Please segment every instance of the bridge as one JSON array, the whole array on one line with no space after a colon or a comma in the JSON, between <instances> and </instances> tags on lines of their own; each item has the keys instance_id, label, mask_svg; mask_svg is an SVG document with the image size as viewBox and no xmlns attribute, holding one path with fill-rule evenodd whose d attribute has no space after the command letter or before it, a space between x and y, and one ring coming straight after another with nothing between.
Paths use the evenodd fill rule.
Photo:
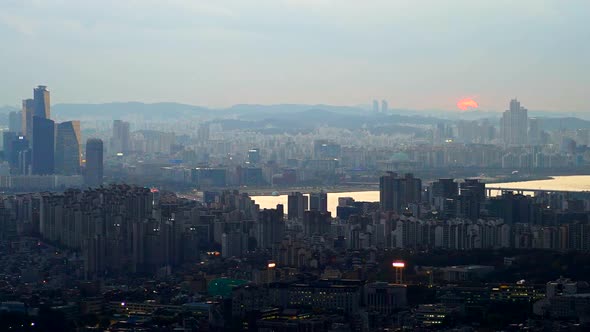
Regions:
<instances>
[{"instance_id":1,"label":"bridge","mask_svg":"<svg viewBox=\"0 0 590 332\"><path fill-rule=\"evenodd\" d=\"M560 194L581 193L586 193L590 194L590 192L586 191L567 191L563 190L543 189L532 189L518 188L496 187L490 187L486 186L486 193L488 197L492 197L492 192L494 191L502 193L509 192L513 192L519 194L531 193L534 196L540 194L547 194L556 193Z\"/></svg>"}]
</instances>

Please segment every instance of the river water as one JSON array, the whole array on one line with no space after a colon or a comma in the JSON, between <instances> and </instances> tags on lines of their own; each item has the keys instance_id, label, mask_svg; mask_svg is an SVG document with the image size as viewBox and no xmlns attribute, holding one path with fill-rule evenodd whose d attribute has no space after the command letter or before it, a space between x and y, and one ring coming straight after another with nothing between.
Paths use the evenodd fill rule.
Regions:
<instances>
[{"instance_id":1,"label":"river water","mask_svg":"<svg viewBox=\"0 0 590 332\"><path fill-rule=\"evenodd\" d=\"M565 191L590 191L590 176L585 175L581 176L556 176L551 179L545 180L538 180L518 182L494 183L488 185L492 187L524 189L562 190ZM350 192L328 193L328 210L335 216L339 197L351 197L357 201L367 201L374 202L379 201L379 191L360 191L356 192ZM261 208L275 208L277 204L283 204L287 209L287 195L281 195L279 196L254 196L252 197Z\"/></svg>"}]
</instances>

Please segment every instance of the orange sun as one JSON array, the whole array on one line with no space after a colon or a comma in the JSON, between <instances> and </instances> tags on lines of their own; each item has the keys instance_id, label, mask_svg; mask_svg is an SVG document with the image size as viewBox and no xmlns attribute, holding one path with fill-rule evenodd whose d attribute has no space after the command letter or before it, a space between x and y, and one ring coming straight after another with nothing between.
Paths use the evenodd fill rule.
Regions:
<instances>
[{"instance_id":1,"label":"orange sun","mask_svg":"<svg viewBox=\"0 0 590 332\"><path fill-rule=\"evenodd\" d=\"M464 111L469 109L470 108L478 108L478 103L472 99L470 98L464 98L457 102L457 107L460 109Z\"/></svg>"}]
</instances>

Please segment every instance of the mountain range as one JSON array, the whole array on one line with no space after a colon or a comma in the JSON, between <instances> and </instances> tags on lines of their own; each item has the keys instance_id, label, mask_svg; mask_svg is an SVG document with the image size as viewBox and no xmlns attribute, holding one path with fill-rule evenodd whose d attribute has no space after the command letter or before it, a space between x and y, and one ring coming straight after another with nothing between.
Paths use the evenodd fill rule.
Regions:
<instances>
[{"instance_id":1,"label":"mountain range","mask_svg":"<svg viewBox=\"0 0 590 332\"><path fill-rule=\"evenodd\" d=\"M101 104L52 104L52 117L59 121L70 119L109 121L113 119L121 119L131 121L169 122L181 119L222 122L226 128L236 127L271 128L308 128L320 126L331 126L352 129L364 127L377 128L389 128L395 132L400 131L405 132L404 128L430 126L437 123L464 120L489 119L494 122L499 120L501 113L497 112L476 110L467 112L458 112L435 110L390 109L387 114L373 112L366 107L358 106L348 106L293 104L259 105L253 104L240 104L225 108L217 109L173 102L153 103L129 102L114 102ZM530 111L529 114L549 121L542 121L542 128L546 130L590 128L590 122L577 116L563 116L563 113L540 111ZM0 123L6 123L8 112L19 110L15 107L5 106L0 108Z\"/></svg>"}]
</instances>

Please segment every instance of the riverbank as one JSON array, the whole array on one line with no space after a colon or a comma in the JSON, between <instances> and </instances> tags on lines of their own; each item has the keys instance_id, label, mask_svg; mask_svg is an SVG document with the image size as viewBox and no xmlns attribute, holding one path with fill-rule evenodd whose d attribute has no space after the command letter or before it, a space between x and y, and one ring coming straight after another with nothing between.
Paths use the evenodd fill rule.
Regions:
<instances>
[{"instance_id":1,"label":"riverbank","mask_svg":"<svg viewBox=\"0 0 590 332\"><path fill-rule=\"evenodd\" d=\"M337 186L315 187L293 187L285 189L286 188L238 188L242 192L247 192L251 196L269 196L286 195L292 192L299 192L307 194L313 192L339 193L348 192L366 192L379 190L379 185L380 184L376 183L372 185L352 186Z\"/></svg>"},{"instance_id":2,"label":"riverbank","mask_svg":"<svg viewBox=\"0 0 590 332\"><path fill-rule=\"evenodd\" d=\"M498 177L486 179L482 180L487 184L503 183L507 182L514 183L519 182L536 181L547 180L551 180L555 178L554 176L545 176L541 175L540 176L536 176L514 177Z\"/></svg>"},{"instance_id":3,"label":"riverbank","mask_svg":"<svg viewBox=\"0 0 590 332\"><path fill-rule=\"evenodd\" d=\"M292 192L300 192L306 194L313 192L318 192L322 191L328 193L359 192L366 192L379 190L379 183L372 184L356 185L328 186L324 187L318 186L290 187L292 188L253 188L243 187L238 189L241 191L246 192L251 196L269 196L286 195ZM485 177L473 177L481 180L482 182L491 184L496 183L537 181L542 180L550 180L554 178L553 176L538 175L540 176L526 175L528 176L507 176ZM424 183L429 183L435 180L431 180Z\"/></svg>"},{"instance_id":4,"label":"riverbank","mask_svg":"<svg viewBox=\"0 0 590 332\"><path fill-rule=\"evenodd\" d=\"M526 181L521 177L519 182L500 182L490 183L490 187L513 188L523 189L524 191L531 190L543 190L556 191L579 192L590 191L590 175L559 176L549 177L545 176L538 180L530 180ZM370 202L378 202L380 198L380 194L378 188L370 188L373 190L362 190L359 186L351 188L339 187L323 188L327 195L328 210L334 213L338 207L340 197L351 197L357 201ZM279 195L264 195L264 190L262 196L256 193L250 195L261 208L274 208L279 204L286 206L288 202L287 194L292 191L298 190L306 195L311 191L318 191L321 189L313 186L313 190L304 190L310 187L296 188L276 193ZM494 195L500 194L501 190L496 193L490 193Z\"/></svg>"}]
</instances>

